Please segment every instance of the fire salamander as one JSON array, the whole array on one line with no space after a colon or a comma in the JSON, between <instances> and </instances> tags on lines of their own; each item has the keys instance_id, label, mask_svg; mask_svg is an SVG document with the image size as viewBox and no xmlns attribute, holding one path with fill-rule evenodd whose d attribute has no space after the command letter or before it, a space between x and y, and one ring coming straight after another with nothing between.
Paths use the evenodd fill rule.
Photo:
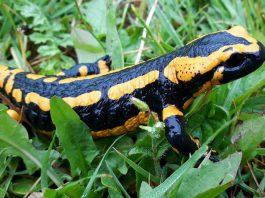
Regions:
<instances>
[{"instance_id":1,"label":"fire salamander","mask_svg":"<svg viewBox=\"0 0 265 198\"><path fill-rule=\"evenodd\" d=\"M148 112L141 112L132 103L130 98L135 97L147 103L152 111L157 113L159 118L165 123L165 134L171 146L185 155L192 154L198 147L193 139L185 132L183 112L197 96L216 85L226 83L244 76L257 69L265 60L265 48L260 42L250 36L242 27L237 26L230 29L214 33L198 38L177 50L154 59L123 69L106 72L111 62L108 56L101 59L94 64L78 65L68 71L52 76L45 76L28 73L18 69L10 69L5 66L0 66L0 90L3 100L9 100L11 108L21 115L30 125L39 130L50 131L54 130L50 115L50 97L57 96L61 98L71 106L85 123L91 128L93 137L103 137L125 133L136 129L139 125L147 122ZM9 115L15 117L14 111Z\"/></svg>"}]
</instances>

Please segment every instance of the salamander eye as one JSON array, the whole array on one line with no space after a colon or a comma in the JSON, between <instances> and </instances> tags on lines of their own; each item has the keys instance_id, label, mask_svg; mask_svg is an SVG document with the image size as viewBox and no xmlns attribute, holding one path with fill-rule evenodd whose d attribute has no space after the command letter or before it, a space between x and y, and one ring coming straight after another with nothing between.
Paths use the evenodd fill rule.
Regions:
<instances>
[{"instance_id":1,"label":"salamander eye","mask_svg":"<svg viewBox=\"0 0 265 198\"><path fill-rule=\"evenodd\" d=\"M232 54L234 55L230 55L232 56L226 61L225 66L229 67L233 67L241 65L245 60L246 58L244 55L240 54Z\"/></svg>"}]
</instances>

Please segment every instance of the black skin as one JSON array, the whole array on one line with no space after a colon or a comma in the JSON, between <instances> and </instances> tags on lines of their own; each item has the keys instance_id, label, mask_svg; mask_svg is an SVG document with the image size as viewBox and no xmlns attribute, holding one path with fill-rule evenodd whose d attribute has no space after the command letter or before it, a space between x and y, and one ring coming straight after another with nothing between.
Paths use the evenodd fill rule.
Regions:
<instances>
[{"instance_id":1,"label":"black skin","mask_svg":"<svg viewBox=\"0 0 265 198\"><path fill-rule=\"evenodd\" d=\"M185 131L185 125L184 120L182 116L172 116L168 118L163 122L165 123L166 137L171 145L175 148L181 153L185 155L188 155L195 152L198 149L196 144L194 144L194 143Z\"/></svg>"},{"instance_id":2,"label":"black skin","mask_svg":"<svg viewBox=\"0 0 265 198\"><path fill-rule=\"evenodd\" d=\"M51 83L45 83L42 79L32 80L27 78L25 73L20 73L15 76L15 82L12 89L20 88L24 98L27 93L34 92L44 97L49 98L54 96L63 97L73 97L96 90L101 91L102 95L100 101L92 105L85 107L75 107L74 109L85 123L95 132L116 127L124 124L126 120L137 115L139 111L130 101L130 97L135 97L147 103L151 110L155 112L162 118L162 110L168 106L173 105L182 112L184 103L196 93L202 86L206 82L210 81L218 67L224 67L224 73L221 83L226 83L246 75L258 68L265 61L265 53L264 46L259 42L260 50L255 53L244 53L233 56L227 61L217 66L210 71L202 75L198 75L188 82L181 81L177 84L173 83L164 76L164 69L174 58L186 56L191 57L206 57L217 50L224 46L242 43L246 45L251 44L243 38L234 36L226 32L219 32L201 38L177 50L157 58L123 70L94 78L76 81L66 84L59 84L58 81L66 77L61 77L58 80ZM171 145L185 155L192 154L198 147L185 132L184 121L183 116L171 116L165 119L166 137ZM13 104L20 108L23 106L23 115L32 126L39 130L52 131L54 129L49 112L43 112L35 103L26 104L24 100L20 103L17 103L14 98L10 95L5 94L4 89L0 91L10 99ZM137 89L130 94L126 94L117 100L112 100L108 98L108 92L109 88L115 85L123 83L154 70L158 70L160 72L158 80L140 89ZM75 69L72 70L70 76L76 76Z\"/></svg>"}]
</instances>

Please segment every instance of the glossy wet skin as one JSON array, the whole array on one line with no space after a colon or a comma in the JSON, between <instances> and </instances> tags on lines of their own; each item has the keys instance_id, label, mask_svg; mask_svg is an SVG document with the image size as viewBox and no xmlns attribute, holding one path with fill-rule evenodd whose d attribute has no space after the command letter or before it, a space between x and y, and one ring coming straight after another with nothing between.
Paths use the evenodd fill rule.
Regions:
<instances>
[{"instance_id":1,"label":"glossy wet skin","mask_svg":"<svg viewBox=\"0 0 265 198\"><path fill-rule=\"evenodd\" d=\"M228 30L210 34L195 40L183 47L170 53L135 66L102 74L90 75L84 70L67 72L73 76L59 76L49 77L34 75L20 71L9 70L5 67L0 68L0 91L19 109L23 108L22 115L32 126L40 130L50 131L54 129L50 116L50 98L56 95L66 101L78 114L83 121L92 129L93 137L102 137L122 134L133 130L140 124L144 124L148 117L148 113L142 113L131 103L130 98L135 97L147 103L152 111L156 112L166 125L166 136L173 147L185 154L193 153L197 146L185 132L183 116L183 109L187 108L194 98L216 85L232 81L250 73L259 67L265 60L264 46L255 39L249 36L247 32L241 27L235 27ZM78 74L82 76L72 77Z\"/></svg>"},{"instance_id":2,"label":"glossy wet skin","mask_svg":"<svg viewBox=\"0 0 265 198\"><path fill-rule=\"evenodd\" d=\"M259 42L258 43L260 49L258 52L254 53L245 53L241 54L237 53L233 54L226 64L223 65L225 69L224 70L224 77L221 83L226 83L233 80L237 79L246 75L253 71L255 71L265 60L265 48L263 44Z\"/></svg>"}]
</instances>

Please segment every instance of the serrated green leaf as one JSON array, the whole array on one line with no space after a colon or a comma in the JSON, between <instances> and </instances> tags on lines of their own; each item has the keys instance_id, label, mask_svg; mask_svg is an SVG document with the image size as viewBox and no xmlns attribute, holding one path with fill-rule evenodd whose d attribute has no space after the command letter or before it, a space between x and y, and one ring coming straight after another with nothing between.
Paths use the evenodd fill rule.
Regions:
<instances>
[{"instance_id":1,"label":"serrated green leaf","mask_svg":"<svg viewBox=\"0 0 265 198\"><path fill-rule=\"evenodd\" d=\"M69 105L64 102L63 100L56 97L51 98L51 116L54 123L56 127L56 133L70 163L71 167L71 172L73 176L77 175L81 173L86 173L89 166L93 159L97 156L98 152L97 148L93 142L91 135L87 126L82 122L77 114L71 109Z\"/></svg>"},{"instance_id":2,"label":"serrated green leaf","mask_svg":"<svg viewBox=\"0 0 265 198\"><path fill-rule=\"evenodd\" d=\"M21 15L27 18L29 18L33 20L31 24L29 25L32 27L41 25L49 23L46 17L42 11L41 6L40 8L37 4L29 2L30 1L21 1L15 5L16 9L20 11Z\"/></svg>"},{"instance_id":3,"label":"serrated green leaf","mask_svg":"<svg viewBox=\"0 0 265 198\"><path fill-rule=\"evenodd\" d=\"M43 56L55 56L55 55L60 53L60 51L56 45L42 45L44 46L40 46L38 49L38 52Z\"/></svg>"},{"instance_id":4,"label":"serrated green leaf","mask_svg":"<svg viewBox=\"0 0 265 198\"><path fill-rule=\"evenodd\" d=\"M255 117L251 119L244 121L242 125L239 125L236 129L234 134L231 139L232 143L235 144L236 148L242 151L243 151L244 157L244 158L248 159L248 160L253 158L257 153L256 154L256 149L258 146L263 140L265 136L265 116L261 116L259 117Z\"/></svg>"},{"instance_id":5,"label":"serrated green leaf","mask_svg":"<svg viewBox=\"0 0 265 198\"><path fill-rule=\"evenodd\" d=\"M177 197L190 198L194 197L201 198L207 198L214 197L225 191L229 186L231 186L233 181L234 181L241 161L242 155L241 153L236 153L231 155L225 159L219 162L214 163L210 163L206 165L203 165L199 168L194 168L189 171L184 177L181 182L181 184L177 192L169 194L169 197Z\"/></svg>"},{"instance_id":6,"label":"serrated green leaf","mask_svg":"<svg viewBox=\"0 0 265 198\"><path fill-rule=\"evenodd\" d=\"M13 120L7 115L5 113L1 113L0 116L1 123L0 128L0 145L1 149L5 150L5 152L12 154L16 156L21 156L24 160L25 163L30 171L31 172L32 172L37 168L35 164L30 160L28 160L26 156L33 159L36 157L33 153L32 151L35 151L31 144L30 144L26 130L20 125ZM18 142L13 138L14 136L19 137L20 141ZM41 152L40 154L39 152L40 156L42 156Z\"/></svg>"},{"instance_id":7,"label":"serrated green leaf","mask_svg":"<svg viewBox=\"0 0 265 198\"><path fill-rule=\"evenodd\" d=\"M36 43L36 44L45 43L49 41L53 41L54 37L51 33L45 33L35 32L30 35L30 39Z\"/></svg>"},{"instance_id":8,"label":"serrated green leaf","mask_svg":"<svg viewBox=\"0 0 265 198\"><path fill-rule=\"evenodd\" d=\"M38 169L42 167L42 166L41 162L45 153L45 151L40 151L35 149L30 142L28 136L27 132L24 127L19 124L8 116L6 113L0 112L0 148L3 149L6 154L21 157L26 165L27 168L31 174L37 170ZM48 170L48 176L54 181L56 185L60 185L61 182L53 172L52 170Z\"/></svg>"}]
</instances>

